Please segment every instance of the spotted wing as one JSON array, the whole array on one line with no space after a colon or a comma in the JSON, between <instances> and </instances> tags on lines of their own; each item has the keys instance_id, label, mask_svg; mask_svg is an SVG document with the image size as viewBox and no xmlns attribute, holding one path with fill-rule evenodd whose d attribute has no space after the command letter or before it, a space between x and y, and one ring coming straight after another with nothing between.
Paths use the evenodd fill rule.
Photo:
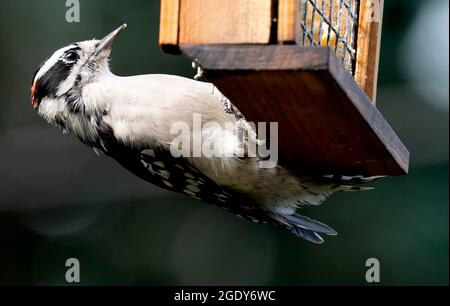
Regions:
<instances>
[{"instance_id":1,"label":"spotted wing","mask_svg":"<svg viewBox=\"0 0 450 306\"><path fill-rule=\"evenodd\" d=\"M289 216L270 210L266 210L255 203L253 199L244 194L219 185L190 164L186 159L173 157L168 150L160 149L151 149L139 150L131 148L119 143L113 138L109 138L109 141L102 141L103 152L114 159L131 172L142 179L167 190L183 193L195 199L218 206L244 219L259 223L268 223L281 226L293 234L314 243L322 243L323 241L319 234L333 235L335 232L330 228L319 222L297 214Z\"/></svg>"},{"instance_id":2,"label":"spotted wing","mask_svg":"<svg viewBox=\"0 0 450 306\"><path fill-rule=\"evenodd\" d=\"M110 137L102 143L104 153L114 159L131 172L142 179L164 189L185 194L195 199L208 203L216 205L240 217L254 222L265 223L273 222L273 219L249 197L241 193L219 185L201 172L192 165L185 158L175 158L168 150L162 149L153 149L137 150L126 146L119 143Z\"/></svg>"}]
</instances>

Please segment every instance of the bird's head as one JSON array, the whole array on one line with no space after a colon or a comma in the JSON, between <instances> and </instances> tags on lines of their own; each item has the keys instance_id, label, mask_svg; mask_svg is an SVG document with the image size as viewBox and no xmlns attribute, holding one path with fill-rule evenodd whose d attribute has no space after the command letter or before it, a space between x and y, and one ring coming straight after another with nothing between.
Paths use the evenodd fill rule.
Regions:
<instances>
[{"instance_id":1,"label":"bird's head","mask_svg":"<svg viewBox=\"0 0 450 306\"><path fill-rule=\"evenodd\" d=\"M100 40L92 40L74 43L55 51L48 59L43 62L37 70L32 81L31 94L31 99L32 105L38 109L44 100L47 104L57 104L75 102L69 100L76 100L74 92L79 92L82 87L90 82L94 81L100 76L106 73L110 73L108 65L108 61L112 45L119 34L126 28L126 24L124 24ZM47 105L55 109L65 105Z\"/></svg>"}]
</instances>

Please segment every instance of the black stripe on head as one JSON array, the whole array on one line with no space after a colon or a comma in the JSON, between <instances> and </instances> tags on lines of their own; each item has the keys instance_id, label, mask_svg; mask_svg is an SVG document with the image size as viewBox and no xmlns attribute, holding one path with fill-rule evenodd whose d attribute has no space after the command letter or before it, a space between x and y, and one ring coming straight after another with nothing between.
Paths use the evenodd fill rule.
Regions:
<instances>
[{"instance_id":1,"label":"black stripe on head","mask_svg":"<svg viewBox=\"0 0 450 306\"><path fill-rule=\"evenodd\" d=\"M47 57L39 66L35 71L33 76L31 85L33 85L35 81L36 76L38 73L49 59L49 57Z\"/></svg>"},{"instance_id":2,"label":"black stripe on head","mask_svg":"<svg viewBox=\"0 0 450 306\"><path fill-rule=\"evenodd\" d=\"M55 98L57 89L61 82L63 82L68 76L70 72L71 67L60 61L58 61L55 65L50 68L39 80L35 80L37 81L34 93L34 99L40 102L45 97Z\"/></svg>"},{"instance_id":3,"label":"black stripe on head","mask_svg":"<svg viewBox=\"0 0 450 306\"><path fill-rule=\"evenodd\" d=\"M40 103L44 97L55 98L57 90L60 84L66 80L70 73L72 68L76 61L69 61L63 59L70 52L77 52L81 49L79 47L75 47L65 51L61 57L46 73L37 80L34 79L39 71L45 64L46 61L43 62L38 69L35 74L33 80L35 87L33 93L33 99L39 103Z\"/></svg>"}]
</instances>

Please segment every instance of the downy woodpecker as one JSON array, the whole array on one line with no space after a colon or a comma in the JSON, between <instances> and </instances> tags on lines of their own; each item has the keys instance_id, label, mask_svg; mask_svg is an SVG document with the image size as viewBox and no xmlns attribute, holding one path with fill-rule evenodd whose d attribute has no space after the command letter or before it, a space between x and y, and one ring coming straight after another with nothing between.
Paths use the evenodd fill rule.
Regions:
<instances>
[{"instance_id":1,"label":"downy woodpecker","mask_svg":"<svg viewBox=\"0 0 450 306\"><path fill-rule=\"evenodd\" d=\"M127 77L116 76L110 71L108 63L112 45L119 34L126 28L124 24L101 40L92 40L74 43L58 50L39 67L32 81L31 101L38 114L50 123L75 136L83 143L91 147L98 153L111 157L138 177L165 189L182 193L199 200L216 205L242 218L256 222L280 225L292 233L314 243L323 243L321 235L336 235L335 231L326 225L301 215L296 211L303 205L318 205L334 192L366 190L359 186L376 178L333 176L304 177L295 175L285 168L278 165L271 169L261 168L258 157L240 157L235 154L225 157L192 157L186 156L174 157L169 148L175 136L171 133L171 126L177 122L185 122L196 133L223 144L228 152L234 153L242 149L242 140L234 134L221 131L219 127L194 129L192 122L193 114L199 114L204 122L217 122L222 126L227 123L237 124L241 119L236 113L224 111L222 95L212 84L172 75L143 75Z\"/></svg>"}]
</instances>

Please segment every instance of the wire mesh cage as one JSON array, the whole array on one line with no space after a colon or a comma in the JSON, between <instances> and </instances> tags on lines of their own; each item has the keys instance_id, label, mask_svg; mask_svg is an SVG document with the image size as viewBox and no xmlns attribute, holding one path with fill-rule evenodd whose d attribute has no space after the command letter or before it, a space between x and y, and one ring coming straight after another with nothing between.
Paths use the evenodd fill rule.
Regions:
<instances>
[{"instance_id":1,"label":"wire mesh cage","mask_svg":"<svg viewBox=\"0 0 450 306\"><path fill-rule=\"evenodd\" d=\"M358 25L359 0L299 0L299 16L298 29L299 36L296 43L309 46L328 46L334 50L337 56L343 63L346 69L355 74L356 50L356 45Z\"/></svg>"}]
</instances>

